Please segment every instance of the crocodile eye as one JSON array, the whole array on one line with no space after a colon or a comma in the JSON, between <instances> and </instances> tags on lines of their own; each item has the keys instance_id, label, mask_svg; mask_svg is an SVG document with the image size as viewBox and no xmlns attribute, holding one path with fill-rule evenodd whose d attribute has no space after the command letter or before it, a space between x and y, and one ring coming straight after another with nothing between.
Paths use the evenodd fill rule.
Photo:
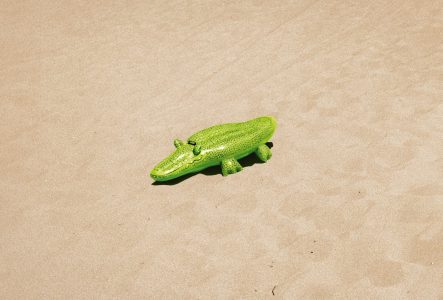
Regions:
<instances>
[{"instance_id":1,"label":"crocodile eye","mask_svg":"<svg viewBox=\"0 0 443 300\"><path fill-rule=\"evenodd\" d=\"M199 145L195 145L195 148L194 146L193 151L194 155L199 155L201 151L201 146Z\"/></svg>"},{"instance_id":2,"label":"crocodile eye","mask_svg":"<svg viewBox=\"0 0 443 300\"><path fill-rule=\"evenodd\" d=\"M174 145L177 149L178 148L184 144L184 142L178 139L175 139L174 141Z\"/></svg>"}]
</instances>

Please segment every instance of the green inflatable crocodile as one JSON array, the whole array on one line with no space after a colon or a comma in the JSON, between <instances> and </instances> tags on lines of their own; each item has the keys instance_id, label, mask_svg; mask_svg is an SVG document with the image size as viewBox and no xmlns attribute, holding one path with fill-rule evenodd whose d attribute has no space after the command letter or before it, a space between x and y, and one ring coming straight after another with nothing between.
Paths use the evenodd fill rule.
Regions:
<instances>
[{"instance_id":1,"label":"green inflatable crocodile","mask_svg":"<svg viewBox=\"0 0 443 300\"><path fill-rule=\"evenodd\" d=\"M271 116L264 116L240 123L231 123L213 126L200 131L189 137L186 143L178 139L174 140L176 150L160 163L151 171L150 176L157 181L165 181L173 179L189 173L195 173L211 166L221 165L222 172L223 176L236 173L242 170L242 167L237 160L255 152L259 159L265 162L271 158L272 154L270 149L265 143L272 137L277 125L275 118Z\"/></svg>"}]
</instances>

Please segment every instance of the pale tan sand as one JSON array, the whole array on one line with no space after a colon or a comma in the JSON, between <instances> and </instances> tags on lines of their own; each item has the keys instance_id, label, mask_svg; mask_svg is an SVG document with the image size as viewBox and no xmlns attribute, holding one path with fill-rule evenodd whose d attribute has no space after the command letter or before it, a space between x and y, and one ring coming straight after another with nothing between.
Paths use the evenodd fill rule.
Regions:
<instances>
[{"instance_id":1,"label":"pale tan sand","mask_svg":"<svg viewBox=\"0 0 443 300\"><path fill-rule=\"evenodd\" d=\"M2 299L258 299L270 298L303 299L442 299L443 293L443 106L442 1L316 1L180 1L138 1L123 5L113 1L84 1L82 5L72 1L2 1L0 13L0 294ZM241 173L225 178L212 171L196 175L173 185L152 185L147 172L173 149L173 138L186 138L194 132L217 123L242 121L262 115L274 115L279 122L270 163L248 166Z\"/></svg>"}]
</instances>

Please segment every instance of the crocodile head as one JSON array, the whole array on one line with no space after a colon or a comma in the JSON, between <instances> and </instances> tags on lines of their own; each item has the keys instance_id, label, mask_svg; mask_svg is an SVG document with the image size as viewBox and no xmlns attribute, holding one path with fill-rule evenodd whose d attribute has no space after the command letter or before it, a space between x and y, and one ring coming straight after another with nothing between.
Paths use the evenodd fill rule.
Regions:
<instances>
[{"instance_id":1,"label":"crocodile head","mask_svg":"<svg viewBox=\"0 0 443 300\"><path fill-rule=\"evenodd\" d=\"M153 179L157 181L165 181L173 179L192 172L197 172L204 168L203 156L200 145L190 141L187 144L179 140L175 140L174 143L176 150L154 167L150 174Z\"/></svg>"}]
</instances>

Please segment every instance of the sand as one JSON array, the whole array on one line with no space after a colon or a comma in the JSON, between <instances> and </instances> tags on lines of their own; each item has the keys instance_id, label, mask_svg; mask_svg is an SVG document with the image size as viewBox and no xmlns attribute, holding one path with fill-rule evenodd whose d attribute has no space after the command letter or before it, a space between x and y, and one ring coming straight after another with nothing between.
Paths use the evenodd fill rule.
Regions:
<instances>
[{"instance_id":1,"label":"sand","mask_svg":"<svg viewBox=\"0 0 443 300\"><path fill-rule=\"evenodd\" d=\"M443 18L441 1L304 1L100 1L3 1L0 13L0 294L2 299L399 299L443 299L443 130L442 47ZM216 168L166 185L154 185L148 175L153 166L173 150L173 138L187 139L194 132L218 123L242 121L264 115L275 115L279 126L273 138L272 159L264 164L249 156L242 172L224 178Z\"/></svg>"}]
</instances>

